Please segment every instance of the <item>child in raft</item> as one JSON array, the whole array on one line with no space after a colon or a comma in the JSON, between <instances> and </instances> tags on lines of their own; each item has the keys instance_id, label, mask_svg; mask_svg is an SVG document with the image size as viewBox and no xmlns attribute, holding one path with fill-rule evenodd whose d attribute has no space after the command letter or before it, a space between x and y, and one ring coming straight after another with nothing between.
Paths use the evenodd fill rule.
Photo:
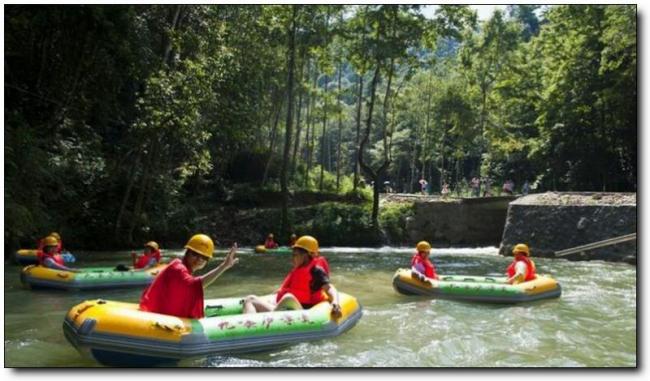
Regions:
<instances>
[{"instance_id":1,"label":"child in raft","mask_svg":"<svg viewBox=\"0 0 650 381\"><path fill-rule=\"evenodd\" d=\"M534 263L530 258L530 252L528 247L526 244L520 243L513 248L513 253L514 257L513 261L506 270L507 277L506 282L510 284L516 284L535 279L536 277L536 268Z\"/></svg>"},{"instance_id":2,"label":"child in raft","mask_svg":"<svg viewBox=\"0 0 650 381\"><path fill-rule=\"evenodd\" d=\"M274 240L274 235L271 233L270 233L267 238L264 244L264 247L267 249L275 249L279 247L279 246Z\"/></svg>"},{"instance_id":3,"label":"child in raft","mask_svg":"<svg viewBox=\"0 0 650 381\"><path fill-rule=\"evenodd\" d=\"M65 266L63 257L60 253L60 242L55 236L51 235L46 237L41 241L42 247L37 252L37 256L38 264L42 266L57 270L74 272L78 272L79 270Z\"/></svg>"},{"instance_id":4,"label":"child in raft","mask_svg":"<svg viewBox=\"0 0 650 381\"><path fill-rule=\"evenodd\" d=\"M145 244L144 254L136 258L136 252L131 252L133 264L133 268L136 270L144 270L159 264L161 260L161 256L159 246L155 241L150 241Z\"/></svg>"},{"instance_id":5,"label":"child in raft","mask_svg":"<svg viewBox=\"0 0 650 381\"><path fill-rule=\"evenodd\" d=\"M412 276L422 281L428 282L432 279L438 279L433 263L430 261L429 257L431 249L431 245L426 241L420 241L416 246L417 253L412 257L411 264Z\"/></svg>"},{"instance_id":6,"label":"child in raft","mask_svg":"<svg viewBox=\"0 0 650 381\"><path fill-rule=\"evenodd\" d=\"M277 293L274 301L270 302L253 295L248 296L244 299L243 314L281 310L308 309L321 302L329 299L332 307L332 316L336 318L341 316L338 293L336 289L329 280L329 267L325 258L318 256L318 241L312 236L301 236L292 247L292 260L294 267L284 280Z\"/></svg>"}]
</instances>

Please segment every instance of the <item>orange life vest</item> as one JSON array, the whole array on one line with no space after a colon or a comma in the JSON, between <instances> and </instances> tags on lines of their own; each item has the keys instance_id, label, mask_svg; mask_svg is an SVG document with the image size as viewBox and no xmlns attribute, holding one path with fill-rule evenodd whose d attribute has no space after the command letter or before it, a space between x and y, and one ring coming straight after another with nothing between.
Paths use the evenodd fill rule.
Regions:
<instances>
[{"instance_id":1,"label":"orange life vest","mask_svg":"<svg viewBox=\"0 0 650 381\"><path fill-rule=\"evenodd\" d=\"M328 262L325 257L320 256L313 258L313 261L315 261L317 266L319 266L325 271L329 278L330 272L329 266Z\"/></svg>"},{"instance_id":2,"label":"orange life vest","mask_svg":"<svg viewBox=\"0 0 650 381\"><path fill-rule=\"evenodd\" d=\"M424 275L429 278L437 278L437 273L436 275L435 269L431 261L427 258L426 259L417 253L412 258L411 266L414 267L420 264L424 267Z\"/></svg>"},{"instance_id":3,"label":"orange life vest","mask_svg":"<svg viewBox=\"0 0 650 381\"><path fill-rule=\"evenodd\" d=\"M161 259L160 251L159 250L155 250L149 254L145 254L139 257L134 267L137 269L143 268L149 263L152 258L155 258L157 263L159 263Z\"/></svg>"},{"instance_id":4,"label":"orange life vest","mask_svg":"<svg viewBox=\"0 0 650 381\"><path fill-rule=\"evenodd\" d=\"M264 245L266 249L273 249L278 248L278 244L274 242L275 241L271 239L267 239Z\"/></svg>"},{"instance_id":5,"label":"orange life vest","mask_svg":"<svg viewBox=\"0 0 650 381\"><path fill-rule=\"evenodd\" d=\"M62 266L66 266L65 265L64 261L61 255L57 254L48 254L42 251L43 250L38 250L37 253L37 258L39 265L45 266L45 260L49 258L53 260L58 264Z\"/></svg>"},{"instance_id":6,"label":"orange life vest","mask_svg":"<svg viewBox=\"0 0 650 381\"><path fill-rule=\"evenodd\" d=\"M311 272L315 265L320 261L312 260L309 264L295 268L289 273L283 282L276 297L276 302L278 302L285 294L290 293L294 295L302 305L314 305L326 299L321 288L314 291L311 290L312 276Z\"/></svg>"},{"instance_id":7,"label":"orange life vest","mask_svg":"<svg viewBox=\"0 0 650 381\"><path fill-rule=\"evenodd\" d=\"M526 276L524 281L534 280L536 276L536 269L535 265L533 261L527 257L522 255L518 255L508 267L506 271L509 278L510 277L514 276L516 272L515 267L517 262L522 261L526 263L527 269Z\"/></svg>"}]
</instances>

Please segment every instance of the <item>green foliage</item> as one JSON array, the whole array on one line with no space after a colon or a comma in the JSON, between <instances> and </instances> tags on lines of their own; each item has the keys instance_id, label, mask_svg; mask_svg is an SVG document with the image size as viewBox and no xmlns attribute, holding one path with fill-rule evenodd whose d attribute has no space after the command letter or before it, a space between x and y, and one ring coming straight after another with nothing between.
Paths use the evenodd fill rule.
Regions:
<instances>
[{"instance_id":1,"label":"green foliage","mask_svg":"<svg viewBox=\"0 0 650 381\"><path fill-rule=\"evenodd\" d=\"M406 219L409 217L414 215L413 203L405 203L399 202L391 203L387 202L382 204L381 212L379 216L380 227L386 235L389 242L393 244L407 244L409 235L406 229Z\"/></svg>"},{"instance_id":2,"label":"green foliage","mask_svg":"<svg viewBox=\"0 0 650 381\"><path fill-rule=\"evenodd\" d=\"M377 232L370 230L366 215L373 191L365 186L352 193L359 146L356 127L371 122L364 157L375 174L362 180L390 181L400 189L419 189L418 179L425 177L436 192L444 180L459 184L478 174L491 177L495 186L510 177L519 185L528 180L540 190L635 191L637 182L637 14L634 5L564 5L554 6L512 5L504 12L498 11L478 25L476 12L467 6L441 5L433 19L425 19L418 5L134 5L5 6L5 247L29 246L49 230L61 231L67 241L88 247L100 245L95 237L101 232L103 246L131 246L146 238L185 236L205 223L205 214L229 202L258 205L275 204L282 166L290 168L287 193L296 199L355 202L359 205L330 205L308 211L324 214L309 223L294 209L295 222L335 238L347 233L360 242L379 242ZM293 135L290 142L297 152L289 167L284 153L290 52L295 53ZM380 223L392 241L404 235L399 226L408 211L390 206L380 212ZM295 45L290 49L288 32L296 21ZM323 195L319 193L321 167L323 171ZM369 119L371 89L375 99ZM358 96L358 79L365 90ZM337 169L342 175L336 187Z\"/></svg>"}]
</instances>

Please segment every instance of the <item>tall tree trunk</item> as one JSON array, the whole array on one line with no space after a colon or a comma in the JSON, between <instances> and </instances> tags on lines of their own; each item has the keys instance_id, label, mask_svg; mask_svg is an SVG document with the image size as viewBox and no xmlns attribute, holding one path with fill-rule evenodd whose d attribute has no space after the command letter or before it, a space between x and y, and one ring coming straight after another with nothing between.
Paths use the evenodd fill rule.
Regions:
<instances>
[{"instance_id":1,"label":"tall tree trunk","mask_svg":"<svg viewBox=\"0 0 650 381\"><path fill-rule=\"evenodd\" d=\"M321 136L321 165L320 176L319 189L322 193L323 190L324 174L324 169L326 161L326 143L325 139L327 127L327 111L328 103L327 99L329 76L327 82L325 86L324 92L323 115L323 126Z\"/></svg>"},{"instance_id":2,"label":"tall tree trunk","mask_svg":"<svg viewBox=\"0 0 650 381\"><path fill-rule=\"evenodd\" d=\"M481 144L481 152L479 152L478 163L477 171L479 180L479 187L478 185L479 196L481 193L481 188L483 182L481 176L481 172L483 153L485 149L484 134L485 118L486 114L487 94L487 85L482 85L481 88L482 105L480 117L480 130L481 134L480 138Z\"/></svg>"},{"instance_id":3,"label":"tall tree trunk","mask_svg":"<svg viewBox=\"0 0 650 381\"><path fill-rule=\"evenodd\" d=\"M272 162L273 156L274 145L277 133L277 129L282 108L283 104L283 101L280 101L275 114L273 125L270 138L269 147L269 158L266 165L263 177L262 184L264 187L268 179L268 175L270 168Z\"/></svg>"},{"instance_id":4,"label":"tall tree trunk","mask_svg":"<svg viewBox=\"0 0 650 381\"><path fill-rule=\"evenodd\" d=\"M294 178L297 156L297 152L299 152L300 141L301 127L301 112L302 108L303 96L304 92L302 88L303 75L303 71L305 63L305 55L303 52L299 75L298 83L300 87L298 91L299 91L299 97L297 109L296 124L296 136L293 150L291 163L290 178Z\"/></svg>"},{"instance_id":5,"label":"tall tree trunk","mask_svg":"<svg viewBox=\"0 0 650 381\"><path fill-rule=\"evenodd\" d=\"M363 74L360 74L359 77L358 87L357 108L356 133L356 143L355 147L357 148L356 156L359 157L360 137L361 115L362 110L363 98ZM359 172L360 170L359 165L359 161L355 159L354 172L354 179L353 190L356 191L358 186L359 180Z\"/></svg>"},{"instance_id":6,"label":"tall tree trunk","mask_svg":"<svg viewBox=\"0 0 650 381\"><path fill-rule=\"evenodd\" d=\"M291 140L293 117L293 106L294 102L293 98L294 76L295 54L295 44L296 22L298 7L297 5L292 5L292 20L289 32L289 61L287 85L287 113L285 133L285 140L282 165L280 178L282 198L281 221L281 232L282 236L288 236L288 199L289 197L287 183L287 173L289 165L289 161L291 146Z\"/></svg>"},{"instance_id":7,"label":"tall tree trunk","mask_svg":"<svg viewBox=\"0 0 650 381\"><path fill-rule=\"evenodd\" d=\"M305 186L308 188L310 185L309 177L312 166L314 146L315 126L312 115L314 111L315 105L316 94L315 93L310 97L310 115L308 119L308 131L311 130L311 136L308 136L305 143L308 145L307 155L307 166L305 174ZM313 85L314 93L317 87L317 80L318 74L317 69L318 68L314 67L314 72Z\"/></svg>"},{"instance_id":8,"label":"tall tree trunk","mask_svg":"<svg viewBox=\"0 0 650 381\"><path fill-rule=\"evenodd\" d=\"M431 83L433 75L433 70L431 70L428 84L427 89L427 109L424 130L424 135L422 151L422 166L421 177L425 179L426 169L426 161L428 137L430 119L432 98L432 92ZM430 177L427 181L431 180Z\"/></svg>"},{"instance_id":9,"label":"tall tree trunk","mask_svg":"<svg viewBox=\"0 0 650 381\"><path fill-rule=\"evenodd\" d=\"M143 169L143 174L140 189L137 196L133 214L127 236L127 241L130 245L134 243L133 236L133 232L136 226L140 221L140 215L142 211L145 194L149 186L149 182L153 171L151 169L153 165L154 159L158 153L158 142L154 140L152 141L146 164Z\"/></svg>"},{"instance_id":10,"label":"tall tree trunk","mask_svg":"<svg viewBox=\"0 0 650 381\"><path fill-rule=\"evenodd\" d=\"M123 197L118 214L116 219L114 231L114 237L115 241L119 240L120 229L124 213L125 213L129 198L130 198L132 190L137 178L137 170L140 162L141 154L138 154L134 163L131 169L130 179Z\"/></svg>"},{"instance_id":11,"label":"tall tree trunk","mask_svg":"<svg viewBox=\"0 0 650 381\"><path fill-rule=\"evenodd\" d=\"M380 71L380 62L377 62L376 68L372 79L370 91L370 98L368 108L368 115L364 135L360 143L359 148L358 160L360 167L365 173L368 176L374 181L373 192L373 205L371 219L372 225L376 230L378 227L378 214L379 192L379 188L380 186L377 174L369 165L364 162L363 157L363 152L365 145L369 143L369 140L372 123L372 117L376 94L376 89Z\"/></svg>"},{"instance_id":12,"label":"tall tree trunk","mask_svg":"<svg viewBox=\"0 0 650 381\"><path fill-rule=\"evenodd\" d=\"M342 121L341 98L341 84L342 68L342 64L339 60L338 77L338 94L337 98L338 112L338 125L337 142L336 165L336 188L337 194L340 190L341 162L341 148L342 126Z\"/></svg>"}]
</instances>

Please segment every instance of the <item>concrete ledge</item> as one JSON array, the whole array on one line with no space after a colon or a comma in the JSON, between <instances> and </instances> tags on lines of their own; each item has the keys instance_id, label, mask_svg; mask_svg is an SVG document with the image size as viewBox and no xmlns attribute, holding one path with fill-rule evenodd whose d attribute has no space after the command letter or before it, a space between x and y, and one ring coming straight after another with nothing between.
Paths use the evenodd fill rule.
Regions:
<instances>
[{"instance_id":1,"label":"concrete ledge","mask_svg":"<svg viewBox=\"0 0 650 381\"><path fill-rule=\"evenodd\" d=\"M523 197L510 204L499 252L503 255L509 256L514 245L521 242L529 245L532 257L554 257L557 251L637 232L636 217L636 193L564 193L550 192ZM582 260L595 259L636 263L637 248L636 241L633 241L588 251L583 254L577 253L562 257L571 260Z\"/></svg>"}]
</instances>

